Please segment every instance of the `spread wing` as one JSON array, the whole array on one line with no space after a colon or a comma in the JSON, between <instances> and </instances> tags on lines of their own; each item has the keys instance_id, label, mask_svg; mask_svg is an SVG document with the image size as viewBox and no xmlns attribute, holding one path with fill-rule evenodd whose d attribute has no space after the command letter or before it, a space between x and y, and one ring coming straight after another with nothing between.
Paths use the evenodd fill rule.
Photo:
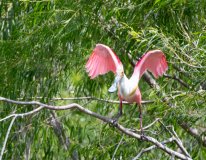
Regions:
<instances>
[{"instance_id":1,"label":"spread wing","mask_svg":"<svg viewBox=\"0 0 206 160\"><path fill-rule=\"evenodd\" d=\"M97 44L85 67L87 70L85 71L89 72L89 76L91 76L91 80L100 74L102 74L100 75L110 72L108 71L113 71L116 75L116 70L120 70L119 69L123 70L123 66L121 62L114 52L113 53L112 49L105 45L101 44Z\"/></svg>"},{"instance_id":2,"label":"spread wing","mask_svg":"<svg viewBox=\"0 0 206 160\"><path fill-rule=\"evenodd\" d=\"M131 79L138 80L138 83L142 75L145 71L145 70L149 70L157 79L159 74L161 77L168 69L167 62L165 56L161 50L152 50L148 52L147 52L136 65L134 69L133 75L132 75Z\"/></svg>"}]
</instances>

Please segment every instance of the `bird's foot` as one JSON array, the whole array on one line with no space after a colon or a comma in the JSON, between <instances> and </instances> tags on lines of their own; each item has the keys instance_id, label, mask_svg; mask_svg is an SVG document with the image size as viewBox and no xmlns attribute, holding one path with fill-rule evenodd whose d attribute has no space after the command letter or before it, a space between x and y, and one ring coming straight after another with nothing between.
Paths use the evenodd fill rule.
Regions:
<instances>
[{"instance_id":1,"label":"bird's foot","mask_svg":"<svg viewBox=\"0 0 206 160\"><path fill-rule=\"evenodd\" d=\"M110 123L109 126L112 127L113 125L113 129L114 127L118 127L118 125L117 118L113 119L113 121L112 125Z\"/></svg>"}]
</instances>

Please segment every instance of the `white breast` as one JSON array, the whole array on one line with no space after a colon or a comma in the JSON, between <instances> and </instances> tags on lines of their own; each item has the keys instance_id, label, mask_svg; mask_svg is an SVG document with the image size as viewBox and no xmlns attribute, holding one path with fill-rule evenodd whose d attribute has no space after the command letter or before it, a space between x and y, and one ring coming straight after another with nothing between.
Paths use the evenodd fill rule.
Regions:
<instances>
[{"instance_id":1,"label":"white breast","mask_svg":"<svg viewBox=\"0 0 206 160\"><path fill-rule=\"evenodd\" d=\"M132 96L135 92L133 91L137 89L137 85L138 85L137 81L129 80L128 79L125 75L124 75L120 81L119 82L119 90L120 94L124 96L125 97L130 97L131 95L131 93L133 93Z\"/></svg>"}]
</instances>

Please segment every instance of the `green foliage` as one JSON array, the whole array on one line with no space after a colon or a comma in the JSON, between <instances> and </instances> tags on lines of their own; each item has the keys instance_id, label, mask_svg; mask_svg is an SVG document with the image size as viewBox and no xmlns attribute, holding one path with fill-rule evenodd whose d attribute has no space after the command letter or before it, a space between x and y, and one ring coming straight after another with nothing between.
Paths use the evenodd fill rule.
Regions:
<instances>
[{"instance_id":1,"label":"green foliage","mask_svg":"<svg viewBox=\"0 0 206 160\"><path fill-rule=\"evenodd\" d=\"M111 47L123 63L126 75L131 76L133 68L130 64L127 53L131 53L134 59L143 55L149 50L161 49L166 56L169 68L166 74L175 75L184 81L189 87L185 87L176 80L162 77L156 80L161 87L161 91L165 92L167 97L171 97L172 107L167 106L161 101L162 95L156 96L157 90L153 89L142 79L139 84L142 95L142 100L155 100L154 104L143 105L143 125L146 126L157 118L161 118L165 125L172 125L193 159L206 159L205 148L194 137L190 136L177 124L178 120L189 122L204 135L206 109L205 105L206 99L206 43L206 21L205 17L206 11L206 4L204 0L145 1L141 0L135 1L128 1L124 0L118 1L76 1L72 0L36 1L7 1L3 0L0 4L0 25L1 29L0 36L0 96L15 100L38 100L47 104L61 105L72 103L84 104L88 100L68 101L52 101L52 97L58 97L59 91L63 97L80 97L93 96L105 99L118 100L117 93L109 94L107 90L115 77L112 72L91 80L85 71L85 65L94 48L97 43L102 43ZM57 111L64 131L70 142L69 153L64 147L63 143L56 134L49 122L52 118L50 110L42 110L33 115L16 119L10 133L3 159L24 159L29 145L30 159L63 159L74 158L72 154L76 151L80 159L111 159L116 148L123 134L102 122L77 110ZM132 159L144 148L151 144L143 143L125 135L123 141L114 157L118 159ZM118 122L127 128L139 128L138 110L130 106L123 105L123 114ZM93 101L84 107L103 115L112 118L118 111L118 106L110 103ZM14 113L24 113L33 110L37 106L27 106L15 105L2 102L0 106L0 119ZM155 124L146 134L161 141L170 136L164 131L159 136L152 133L160 133L163 129L161 125ZM149 152L143 154L142 159L166 159L170 157L157 148ZM0 149L2 146L11 120L0 121ZM178 150L174 144L167 144L171 149ZM185 73L178 72L176 67L182 68Z\"/></svg>"}]
</instances>

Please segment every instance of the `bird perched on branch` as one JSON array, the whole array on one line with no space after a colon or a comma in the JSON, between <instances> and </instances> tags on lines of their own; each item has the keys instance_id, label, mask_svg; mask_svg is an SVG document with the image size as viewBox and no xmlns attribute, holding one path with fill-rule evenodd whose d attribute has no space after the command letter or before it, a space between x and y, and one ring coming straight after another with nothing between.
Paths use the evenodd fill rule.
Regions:
<instances>
[{"instance_id":1,"label":"bird perched on branch","mask_svg":"<svg viewBox=\"0 0 206 160\"><path fill-rule=\"evenodd\" d=\"M122 114L122 101L126 101L131 103L136 102L139 106L139 107L140 115L139 113L141 132L141 138L144 137L142 126L141 100L141 94L138 85L140 79L143 74L146 70L149 70L157 79L159 74L161 77L166 71L168 69L167 62L165 56L161 50L152 50L147 52L136 65L134 69L134 71L130 79L128 79L124 73L124 69L122 63L110 47L107 46L102 44L97 44L85 67L87 68L87 72L89 72L89 76L91 76L91 80L100 74L102 74L100 75L110 72L108 71L113 71L116 76L112 85L108 90L110 93L115 92L118 88L118 95L120 103L120 112L118 116L113 120L113 126L117 126L118 125L117 121L118 119Z\"/></svg>"}]
</instances>

